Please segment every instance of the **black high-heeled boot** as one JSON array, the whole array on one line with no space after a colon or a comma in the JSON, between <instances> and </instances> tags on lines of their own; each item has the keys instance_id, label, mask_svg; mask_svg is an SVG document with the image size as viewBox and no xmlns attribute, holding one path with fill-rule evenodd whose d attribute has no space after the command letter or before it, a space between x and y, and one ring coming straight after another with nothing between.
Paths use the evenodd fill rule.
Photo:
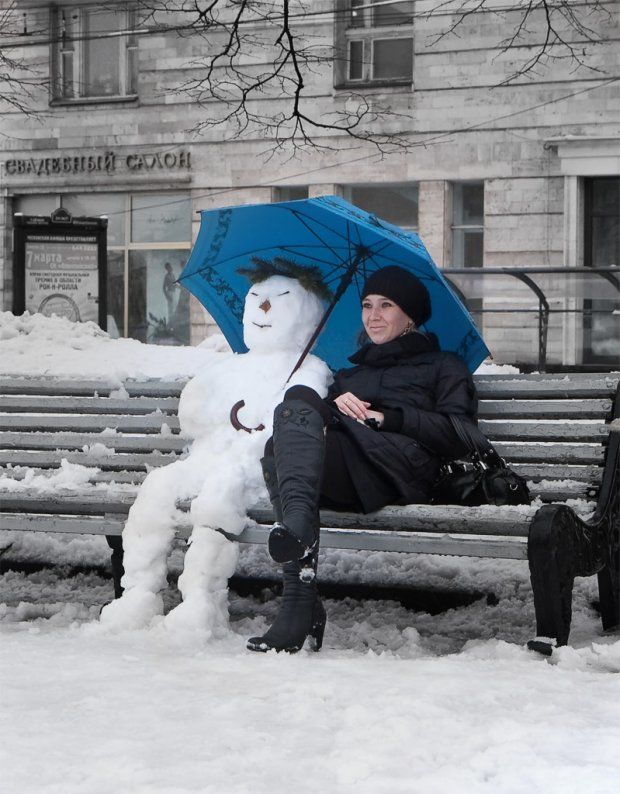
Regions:
<instances>
[{"instance_id":1,"label":"black high-heeled boot","mask_svg":"<svg viewBox=\"0 0 620 794\"><path fill-rule=\"evenodd\" d=\"M315 577L318 554L316 550L310 558L286 563L283 567L283 589L281 605L273 624L264 635L250 638L247 642L247 649L257 652L265 652L272 650L294 653L300 650L308 636L313 640L313 650L317 651L321 649L326 622L326 612L318 594Z\"/></svg>"},{"instance_id":2,"label":"black high-heeled boot","mask_svg":"<svg viewBox=\"0 0 620 794\"><path fill-rule=\"evenodd\" d=\"M273 508L275 521L281 523L283 520L281 503L279 491L275 458L266 452L265 456L260 460L263 477L268 493L270 502Z\"/></svg>"},{"instance_id":3,"label":"black high-heeled boot","mask_svg":"<svg viewBox=\"0 0 620 794\"><path fill-rule=\"evenodd\" d=\"M319 516L320 485L322 476L325 445L324 420L320 413L303 400L286 398L275 410L273 440L278 487L282 511L282 521L275 524L270 533L268 546L271 557L278 563L290 562L311 556L318 546L320 529Z\"/></svg>"}]
</instances>

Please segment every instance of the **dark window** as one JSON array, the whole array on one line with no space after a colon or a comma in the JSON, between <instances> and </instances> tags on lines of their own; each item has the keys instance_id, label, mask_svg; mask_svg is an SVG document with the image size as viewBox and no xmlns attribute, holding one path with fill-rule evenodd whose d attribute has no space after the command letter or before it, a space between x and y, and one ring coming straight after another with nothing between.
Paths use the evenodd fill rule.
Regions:
<instances>
[{"instance_id":1,"label":"dark window","mask_svg":"<svg viewBox=\"0 0 620 794\"><path fill-rule=\"evenodd\" d=\"M620 266L620 177L603 177L584 180L584 216L585 220L584 239L584 263L586 267L603 268ZM584 363L603 364L618 364L620 348L620 293L609 283L609 299L596 299L584 301Z\"/></svg>"},{"instance_id":2,"label":"dark window","mask_svg":"<svg viewBox=\"0 0 620 794\"><path fill-rule=\"evenodd\" d=\"M274 201L280 202L285 201L303 200L308 198L308 186L286 186L277 188L274 191Z\"/></svg>"},{"instance_id":3,"label":"dark window","mask_svg":"<svg viewBox=\"0 0 620 794\"><path fill-rule=\"evenodd\" d=\"M483 267L484 233L484 182L470 182L468 183L453 183L452 250L452 267Z\"/></svg>"},{"instance_id":4,"label":"dark window","mask_svg":"<svg viewBox=\"0 0 620 794\"><path fill-rule=\"evenodd\" d=\"M355 185L345 188L345 198L362 209L382 219L408 230L417 230L418 224L418 201L419 189L417 184L373 185Z\"/></svg>"}]
</instances>

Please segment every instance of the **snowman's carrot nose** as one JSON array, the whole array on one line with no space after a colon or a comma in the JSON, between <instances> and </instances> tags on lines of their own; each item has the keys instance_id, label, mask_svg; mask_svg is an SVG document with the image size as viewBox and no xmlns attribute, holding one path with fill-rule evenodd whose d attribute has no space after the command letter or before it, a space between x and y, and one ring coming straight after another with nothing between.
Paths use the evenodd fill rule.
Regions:
<instances>
[{"instance_id":1,"label":"snowman's carrot nose","mask_svg":"<svg viewBox=\"0 0 620 794\"><path fill-rule=\"evenodd\" d=\"M266 313L270 310L271 306L269 299L265 299L259 306L259 308L263 310Z\"/></svg>"}]
</instances>

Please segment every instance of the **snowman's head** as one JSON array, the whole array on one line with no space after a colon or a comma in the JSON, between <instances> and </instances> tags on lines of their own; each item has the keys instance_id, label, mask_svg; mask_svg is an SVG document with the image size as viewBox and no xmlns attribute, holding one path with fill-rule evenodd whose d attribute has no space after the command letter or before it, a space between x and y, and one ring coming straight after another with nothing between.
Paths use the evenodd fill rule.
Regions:
<instances>
[{"instance_id":1,"label":"snowman's head","mask_svg":"<svg viewBox=\"0 0 620 794\"><path fill-rule=\"evenodd\" d=\"M297 279L279 275L274 275L260 282L252 284L246 297L243 321L245 343L249 350L256 352L269 352L282 351L301 352L304 348L323 315L324 307L318 296L304 288Z\"/></svg>"}]
</instances>

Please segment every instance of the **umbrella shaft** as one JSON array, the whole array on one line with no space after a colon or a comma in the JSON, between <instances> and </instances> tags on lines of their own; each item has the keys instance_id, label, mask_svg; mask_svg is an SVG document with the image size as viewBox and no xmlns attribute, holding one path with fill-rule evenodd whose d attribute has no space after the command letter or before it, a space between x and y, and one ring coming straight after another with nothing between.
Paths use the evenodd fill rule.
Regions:
<instances>
[{"instance_id":1,"label":"umbrella shaft","mask_svg":"<svg viewBox=\"0 0 620 794\"><path fill-rule=\"evenodd\" d=\"M358 253L349 267L342 279L331 302L320 321L286 381L287 384L295 373L301 366L306 357L312 348L336 305L350 284L357 269L365 257L364 253Z\"/></svg>"}]
</instances>

